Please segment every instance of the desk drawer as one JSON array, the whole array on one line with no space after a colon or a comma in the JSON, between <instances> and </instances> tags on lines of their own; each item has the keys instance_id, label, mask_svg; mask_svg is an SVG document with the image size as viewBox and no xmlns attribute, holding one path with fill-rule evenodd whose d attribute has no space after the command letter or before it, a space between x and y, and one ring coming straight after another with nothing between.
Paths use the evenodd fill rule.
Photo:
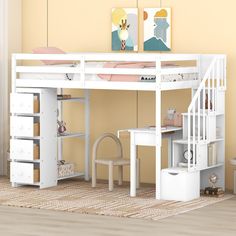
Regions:
<instances>
[{"instance_id":1,"label":"desk drawer","mask_svg":"<svg viewBox=\"0 0 236 236\"><path fill-rule=\"evenodd\" d=\"M35 122L35 118L33 117L28 117L12 116L10 122L10 134L11 136L26 137L30 137L39 136L40 134L40 127L38 121L36 124Z\"/></svg>"},{"instance_id":2,"label":"desk drawer","mask_svg":"<svg viewBox=\"0 0 236 236\"><path fill-rule=\"evenodd\" d=\"M151 133L141 132L135 132L135 137L134 135L135 140L135 144L138 145L151 146L155 146L156 144L156 136L155 132Z\"/></svg>"},{"instance_id":3,"label":"desk drawer","mask_svg":"<svg viewBox=\"0 0 236 236\"><path fill-rule=\"evenodd\" d=\"M11 182L21 183L24 184L33 184L40 181L40 173L39 169L35 169L33 163L21 163L11 162L10 167L10 178Z\"/></svg>"},{"instance_id":4,"label":"desk drawer","mask_svg":"<svg viewBox=\"0 0 236 236\"><path fill-rule=\"evenodd\" d=\"M19 113L30 114L39 113L39 101L38 96L36 96L33 94L16 93L12 93L11 95L10 102L10 112L13 113Z\"/></svg>"},{"instance_id":5,"label":"desk drawer","mask_svg":"<svg viewBox=\"0 0 236 236\"><path fill-rule=\"evenodd\" d=\"M10 157L11 159L22 160L27 160L31 161L39 159L39 145L35 144L33 140L21 140L11 139L10 142Z\"/></svg>"}]
</instances>

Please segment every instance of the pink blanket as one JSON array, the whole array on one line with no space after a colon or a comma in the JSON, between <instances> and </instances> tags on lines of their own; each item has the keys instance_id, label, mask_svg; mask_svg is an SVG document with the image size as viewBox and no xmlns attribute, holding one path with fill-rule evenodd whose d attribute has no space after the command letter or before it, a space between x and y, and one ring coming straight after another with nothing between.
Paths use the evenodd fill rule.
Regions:
<instances>
[{"instance_id":1,"label":"pink blanket","mask_svg":"<svg viewBox=\"0 0 236 236\"><path fill-rule=\"evenodd\" d=\"M155 67L155 63L151 62L106 62L103 67L106 68L138 68L136 69L145 68L151 68ZM101 79L109 81L116 81L131 82L135 82L140 81L140 75L128 75L110 74L100 74L98 75Z\"/></svg>"}]
</instances>

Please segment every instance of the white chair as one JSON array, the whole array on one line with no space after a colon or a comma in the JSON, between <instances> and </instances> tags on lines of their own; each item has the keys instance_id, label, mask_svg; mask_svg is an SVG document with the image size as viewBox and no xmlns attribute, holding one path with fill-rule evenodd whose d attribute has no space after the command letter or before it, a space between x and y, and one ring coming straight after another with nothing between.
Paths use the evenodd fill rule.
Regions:
<instances>
[{"instance_id":1,"label":"white chair","mask_svg":"<svg viewBox=\"0 0 236 236\"><path fill-rule=\"evenodd\" d=\"M123 150L122 145L118 137L111 133L104 133L96 140L93 146L92 161L92 187L96 187L97 169L97 164L105 165L108 166L109 174L109 191L113 191L113 170L114 166L118 166L118 185L122 185L123 177L123 167L127 165L130 165L130 160L128 159L124 159L123 156ZM100 158L98 160L97 155L98 148L100 144L105 138L110 138L114 141L115 141L117 148L117 152L114 158L108 158L104 159ZM137 164L137 188L139 188L139 160L138 158L136 162Z\"/></svg>"}]
</instances>

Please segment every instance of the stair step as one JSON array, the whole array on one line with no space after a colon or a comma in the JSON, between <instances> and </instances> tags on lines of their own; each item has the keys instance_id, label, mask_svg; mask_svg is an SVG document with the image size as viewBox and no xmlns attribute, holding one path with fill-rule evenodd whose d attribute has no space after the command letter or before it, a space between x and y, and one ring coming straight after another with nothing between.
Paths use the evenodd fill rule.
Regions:
<instances>
[{"instance_id":1,"label":"stair step","mask_svg":"<svg viewBox=\"0 0 236 236\"><path fill-rule=\"evenodd\" d=\"M211 111L208 112L208 110L206 110L205 115L213 116L217 115L217 116L219 115L223 115L223 113L222 113ZM198 112L196 110L195 114L191 113L190 114L191 116L196 115L194 116L198 116ZM188 113L182 113L183 116L188 116ZM201 109L200 114L200 116L203 116L203 112Z\"/></svg>"},{"instance_id":2,"label":"stair step","mask_svg":"<svg viewBox=\"0 0 236 236\"><path fill-rule=\"evenodd\" d=\"M188 140L186 139L180 139L178 140L174 140L173 143L181 144L185 145L183 144L188 144ZM195 144L198 144L202 142L206 142L203 140L198 141L196 137ZM193 144L193 140L192 141L191 139L190 144Z\"/></svg>"}]
</instances>

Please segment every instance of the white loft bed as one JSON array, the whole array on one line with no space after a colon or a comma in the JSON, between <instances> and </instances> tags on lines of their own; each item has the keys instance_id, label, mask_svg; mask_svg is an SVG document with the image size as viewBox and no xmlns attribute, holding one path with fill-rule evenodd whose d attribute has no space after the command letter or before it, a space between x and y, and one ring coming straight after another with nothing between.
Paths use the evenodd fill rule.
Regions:
<instances>
[{"instance_id":1,"label":"white loft bed","mask_svg":"<svg viewBox=\"0 0 236 236\"><path fill-rule=\"evenodd\" d=\"M90 130L89 125L89 95L88 91L92 89L154 91L156 95L155 98L156 104L156 194L156 198L160 200L161 186L161 115L161 91L180 89L192 89L193 93L193 98L188 111L188 116L189 120L192 113L198 117L202 116L196 109L200 103L204 103L202 98L203 94L202 91L208 90L214 100L215 93L210 93L210 89L225 89L226 85L225 62L225 55L208 54L204 55L196 54L170 54L122 53L77 53L75 54L13 54L12 59L12 92L16 93L18 88L48 88L61 89L66 88L83 89L86 91L85 96L85 101L86 105L85 114L86 125L85 130L85 178L89 179L89 134ZM99 79L95 79L97 74L114 75L128 75L149 76L155 76L155 82L130 82L106 81ZM154 63L154 67L150 68L102 68L103 63L108 61L115 62L150 62ZM77 61L77 67L72 67L64 65L50 66L21 66L22 61L28 61L32 62L39 60L50 60ZM198 137L195 139L195 134L196 126L194 121L191 127L189 121L188 140L188 145L194 145L198 141L200 136L198 130ZM185 75L190 75L187 80L168 82L165 76L173 77L180 74ZM72 74L72 80L65 79L65 74ZM188 164L189 171L197 166ZM208 115L204 108L203 117ZM180 62L181 66L175 66L176 62ZM131 172L131 178L134 178L134 173ZM194 137L190 141L192 132ZM206 125L203 118L203 126ZM214 104L213 110L217 108ZM166 64L171 64L171 66L166 66ZM208 87L205 85L208 82ZM215 82L209 82L211 80Z\"/></svg>"}]
</instances>

